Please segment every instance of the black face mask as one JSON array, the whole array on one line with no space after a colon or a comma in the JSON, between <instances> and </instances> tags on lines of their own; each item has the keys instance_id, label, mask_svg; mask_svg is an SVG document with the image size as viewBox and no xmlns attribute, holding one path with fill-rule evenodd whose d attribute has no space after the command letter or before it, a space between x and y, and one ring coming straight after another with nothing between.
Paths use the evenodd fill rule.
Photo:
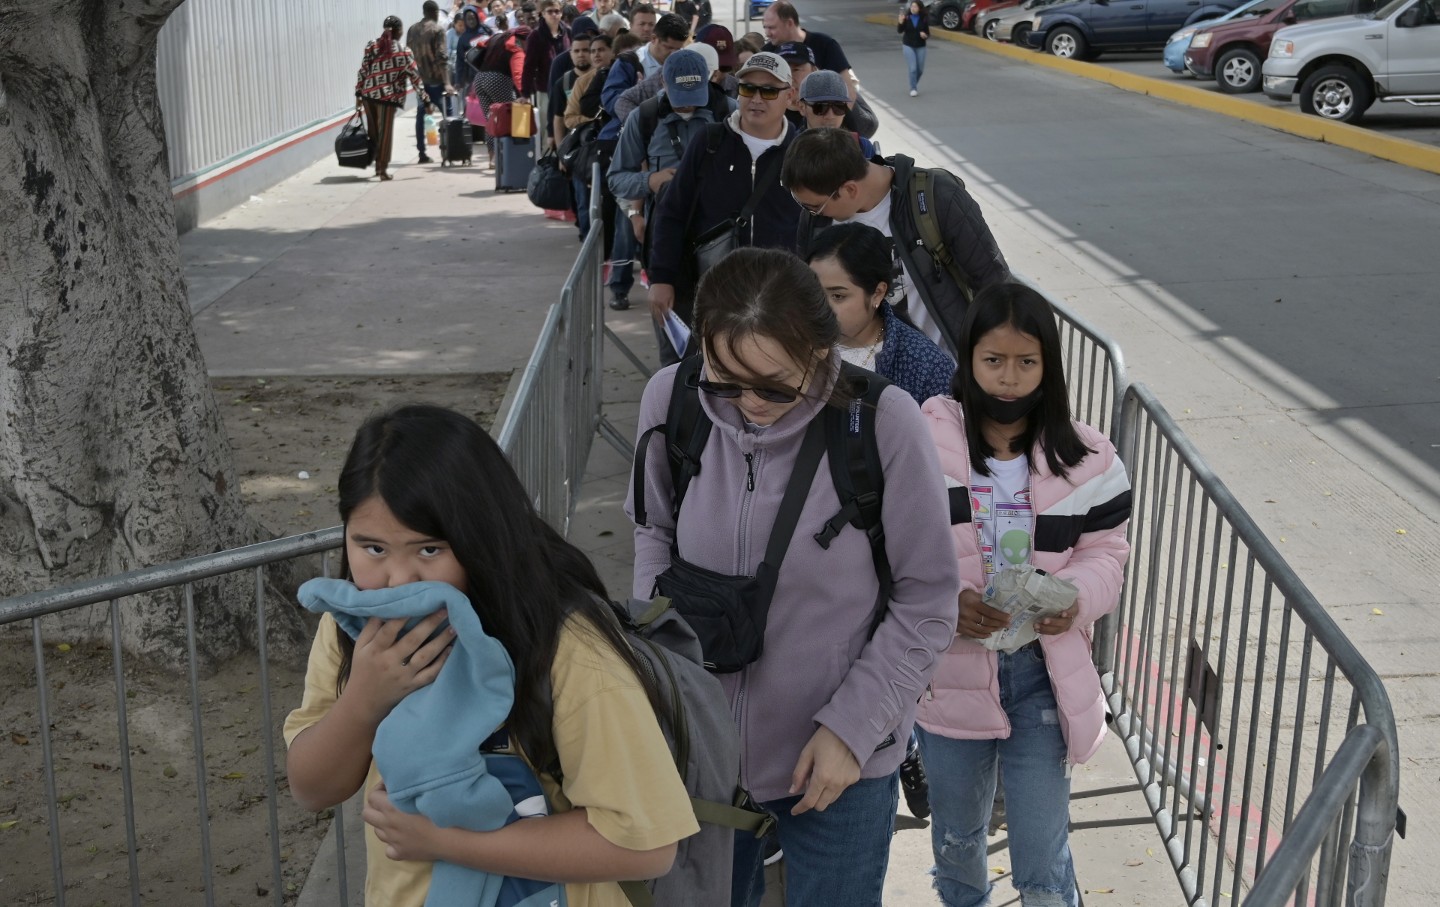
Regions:
<instances>
[{"instance_id":1,"label":"black face mask","mask_svg":"<svg viewBox=\"0 0 1440 907\"><path fill-rule=\"evenodd\" d=\"M979 405L984 417L995 423L1002 425L1011 425L1028 416L1038 404L1042 396L1042 388L1038 387L1028 395L1014 400L1002 400L985 392L976 385L974 388Z\"/></svg>"}]
</instances>

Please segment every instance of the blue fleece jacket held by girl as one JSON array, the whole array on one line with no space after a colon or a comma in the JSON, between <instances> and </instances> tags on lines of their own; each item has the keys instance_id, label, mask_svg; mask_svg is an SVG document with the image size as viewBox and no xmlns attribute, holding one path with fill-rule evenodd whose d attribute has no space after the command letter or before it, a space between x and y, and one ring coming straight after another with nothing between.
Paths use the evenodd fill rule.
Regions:
<instances>
[{"instance_id":1,"label":"blue fleece jacket held by girl","mask_svg":"<svg viewBox=\"0 0 1440 907\"><path fill-rule=\"evenodd\" d=\"M370 618L409 618L412 623L444 607L457 634L452 652L434 682L407 695L378 726L371 750L392 803L402 811L425 816L439 826L491 832L519 819L547 813L543 792L531 769L518 756L481 752L482 746L508 718L514 699L514 667L502 644L486 634L466 595L446 583L422 582L363 592L347 581L314 578L300 586L298 598L310 611L331 613L342 631L356 639ZM435 862L426 907L564 907L563 885L506 877L450 863Z\"/></svg>"}]
</instances>

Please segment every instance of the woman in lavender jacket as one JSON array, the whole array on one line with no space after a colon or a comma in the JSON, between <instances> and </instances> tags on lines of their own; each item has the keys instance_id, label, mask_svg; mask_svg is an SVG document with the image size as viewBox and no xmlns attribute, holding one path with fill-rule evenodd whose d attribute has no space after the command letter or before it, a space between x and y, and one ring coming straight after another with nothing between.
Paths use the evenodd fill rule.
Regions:
<instances>
[{"instance_id":1,"label":"woman in lavender jacket","mask_svg":"<svg viewBox=\"0 0 1440 907\"><path fill-rule=\"evenodd\" d=\"M914 399L893 385L879 397L874 424L885 479L881 519L894 583L882 622L870 633L880 586L865 533L848 526L824 549L814 537L841 507L828 468L822 461L810 486L771 600L761 656L737 672L718 675L731 701L740 736L742 783L776 818L787 865L787 905L880 904L897 800L897 776L917 705L940 654L953 642L959 575L948 535L948 505L935 449ZM655 594L657 576L670 567L672 540L685 561L718 574L749 577L757 571L806 430L828 405L845 405L845 393L837 392L839 327L819 282L801 260L785 251L742 248L706 273L697 290L695 324L704 360L698 383L700 403L713 426L677 521L671 517L672 485L662 437L649 442L642 481L648 525L637 525L634 593L645 599ZM737 836L733 904L758 904L763 888L759 843L751 836ZM639 425L643 432L666 421L677 365L652 378L641 402ZM634 486L626 507L634 518Z\"/></svg>"}]
</instances>

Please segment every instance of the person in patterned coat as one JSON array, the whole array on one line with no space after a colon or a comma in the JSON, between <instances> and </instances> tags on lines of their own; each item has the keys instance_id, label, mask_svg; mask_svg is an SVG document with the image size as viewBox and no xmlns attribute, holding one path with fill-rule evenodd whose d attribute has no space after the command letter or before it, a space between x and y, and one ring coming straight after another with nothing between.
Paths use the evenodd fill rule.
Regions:
<instances>
[{"instance_id":1,"label":"person in patterned coat","mask_svg":"<svg viewBox=\"0 0 1440 907\"><path fill-rule=\"evenodd\" d=\"M391 15L384 20L382 33L378 38L367 43L357 78L355 93L357 110L363 109L371 142L376 175L385 182L392 178L388 171L392 151L395 114L404 104L408 90L413 86L418 96L427 108L435 109L427 95L412 55L400 45L403 25L399 17Z\"/></svg>"}]
</instances>

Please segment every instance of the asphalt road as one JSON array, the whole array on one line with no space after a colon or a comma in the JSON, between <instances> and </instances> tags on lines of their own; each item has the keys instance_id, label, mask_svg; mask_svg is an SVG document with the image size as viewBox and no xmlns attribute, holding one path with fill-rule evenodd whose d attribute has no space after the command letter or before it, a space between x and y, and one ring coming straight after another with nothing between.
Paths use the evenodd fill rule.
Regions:
<instances>
[{"instance_id":1,"label":"asphalt road","mask_svg":"<svg viewBox=\"0 0 1440 907\"><path fill-rule=\"evenodd\" d=\"M1419 108L1402 105L1376 103L1357 125L1379 133L1433 145L1440 145L1440 107ZM1159 51L1147 52L1105 52L1094 64L1147 77L1193 85L1211 91L1220 92L1213 79L1198 79L1188 73L1176 74L1164 65ZM1237 97L1262 106L1298 111L1298 104L1294 98L1288 103L1272 100L1259 91Z\"/></svg>"},{"instance_id":2,"label":"asphalt road","mask_svg":"<svg viewBox=\"0 0 1440 907\"><path fill-rule=\"evenodd\" d=\"M879 137L886 152L902 151L960 173L979 200L1011 264L1116 338L1129 358L1132 377L1151 385L1283 554L1385 679L1401 729L1402 803L1409 815L1409 839L1396 847L1389 905L1431 904L1437 887L1422 855L1440 852L1440 818L1425 806L1440 799L1440 714L1440 615L1435 588L1440 564L1440 318L1435 314L1440 270L1440 177L947 42L932 41L920 98L907 97L904 64L894 29L862 23L863 14L892 11L892 4L833 0L801 8L803 24L839 37L884 123ZM1160 62L1118 61L1164 77Z\"/></svg>"}]
</instances>

